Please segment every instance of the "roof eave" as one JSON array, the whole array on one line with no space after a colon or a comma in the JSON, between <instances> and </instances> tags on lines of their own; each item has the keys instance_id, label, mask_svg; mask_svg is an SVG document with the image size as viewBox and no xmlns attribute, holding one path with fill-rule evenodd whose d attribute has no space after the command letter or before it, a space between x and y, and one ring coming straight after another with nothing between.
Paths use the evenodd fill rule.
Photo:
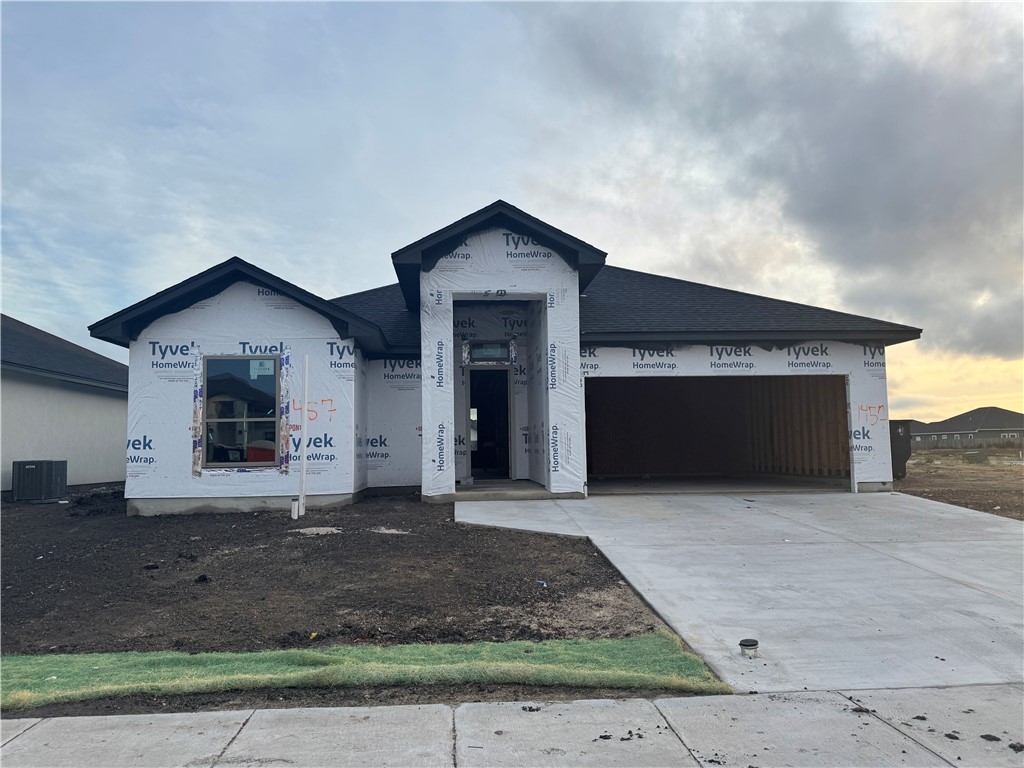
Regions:
<instances>
[{"instance_id":1,"label":"roof eave","mask_svg":"<svg viewBox=\"0 0 1024 768\"><path fill-rule=\"evenodd\" d=\"M90 335L126 348L139 337L142 331L160 317L184 310L199 301L216 295L237 282L247 282L280 293L326 318L342 338L356 336L364 350L381 351L388 347L380 328L359 316L234 256L226 261L97 322L89 326Z\"/></svg>"},{"instance_id":2,"label":"roof eave","mask_svg":"<svg viewBox=\"0 0 1024 768\"><path fill-rule=\"evenodd\" d=\"M128 393L128 386L106 381L71 375L60 372L12 363L4 361L2 365L4 369L25 373L46 378L50 378L66 382L125 393Z\"/></svg>"},{"instance_id":3,"label":"roof eave","mask_svg":"<svg viewBox=\"0 0 1024 768\"><path fill-rule=\"evenodd\" d=\"M907 328L903 329L865 331L758 331L754 330L689 332L681 331L601 332L581 332L581 343L591 345L625 346L634 342L645 343L668 343L673 342L689 344L738 343L772 344L782 346L811 341L833 341L867 345L881 344L887 346L920 338L920 329Z\"/></svg>"}]
</instances>

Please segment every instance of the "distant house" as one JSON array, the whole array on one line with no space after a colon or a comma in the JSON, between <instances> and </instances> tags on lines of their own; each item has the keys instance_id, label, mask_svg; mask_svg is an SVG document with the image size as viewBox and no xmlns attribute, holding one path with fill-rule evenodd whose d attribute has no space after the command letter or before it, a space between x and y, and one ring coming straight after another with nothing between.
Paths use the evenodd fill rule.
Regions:
<instances>
[{"instance_id":1,"label":"distant house","mask_svg":"<svg viewBox=\"0 0 1024 768\"><path fill-rule=\"evenodd\" d=\"M935 448L953 448L1010 445L1020 445L1024 432L1024 414L997 407L981 407L939 422L925 423L917 421L909 422L914 449Z\"/></svg>"},{"instance_id":2,"label":"distant house","mask_svg":"<svg viewBox=\"0 0 1024 768\"><path fill-rule=\"evenodd\" d=\"M0 425L0 451L2 458L2 491L12 489L12 465L13 461L67 460L67 484L76 485L123 481L126 473L126 454L128 370L127 366L3 314L0 326Z\"/></svg>"}]
</instances>

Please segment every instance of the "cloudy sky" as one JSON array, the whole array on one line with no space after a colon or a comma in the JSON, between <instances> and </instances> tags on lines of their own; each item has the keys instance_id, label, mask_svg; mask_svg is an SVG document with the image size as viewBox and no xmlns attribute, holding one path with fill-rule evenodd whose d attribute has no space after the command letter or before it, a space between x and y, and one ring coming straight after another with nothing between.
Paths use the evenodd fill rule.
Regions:
<instances>
[{"instance_id":1,"label":"cloudy sky","mask_svg":"<svg viewBox=\"0 0 1024 768\"><path fill-rule=\"evenodd\" d=\"M236 254L326 298L394 282L389 253L500 197L606 251L612 264L908 323L925 329L922 341L889 348L890 399L893 416L935 420L984 404L1024 410L1024 66L1021 4L702 4L6 3L2 5L3 312L123 361L124 350L88 338L87 325Z\"/></svg>"}]
</instances>

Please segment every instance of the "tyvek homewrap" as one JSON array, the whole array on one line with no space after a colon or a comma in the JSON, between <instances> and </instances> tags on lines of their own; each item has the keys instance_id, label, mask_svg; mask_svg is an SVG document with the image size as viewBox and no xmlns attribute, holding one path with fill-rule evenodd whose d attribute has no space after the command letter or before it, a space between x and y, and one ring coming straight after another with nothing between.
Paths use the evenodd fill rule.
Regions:
<instances>
[{"instance_id":1,"label":"tyvek homewrap","mask_svg":"<svg viewBox=\"0 0 1024 768\"><path fill-rule=\"evenodd\" d=\"M530 479L546 485L548 472L547 415L547 403L545 377L545 340L547 336L545 308L539 303L530 303L528 313L530 326L534 331L529 340L526 362L527 370L529 469Z\"/></svg>"},{"instance_id":2,"label":"tyvek homewrap","mask_svg":"<svg viewBox=\"0 0 1024 768\"><path fill-rule=\"evenodd\" d=\"M421 361L405 359L381 359L367 361L367 385L369 396L369 418L370 430L364 441L363 448L366 457L367 479L369 487L418 486L421 481Z\"/></svg>"},{"instance_id":3,"label":"tyvek homewrap","mask_svg":"<svg viewBox=\"0 0 1024 768\"><path fill-rule=\"evenodd\" d=\"M353 487L353 451L354 383L357 361L354 341L341 339L325 318L270 290L240 281L215 296L152 322L130 346L129 365L130 382L126 498L169 498L296 495L301 450L307 453L307 492L311 494L351 494ZM276 358L279 362L280 389L277 467L206 467L203 456L205 399L203 388L204 358L211 356ZM308 355L310 377L308 402L302 402L302 359ZM306 420L306 445L300 439L302 420Z\"/></svg>"},{"instance_id":4,"label":"tyvek homewrap","mask_svg":"<svg viewBox=\"0 0 1024 768\"><path fill-rule=\"evenodd\" d=\"M453 315L452 295L450 290L424 286L421 281L421 336L422 390L421 394L423 434L421 472L422 480L422 493L427 496L454 493L455 487L454 436L455 428L454 416L453 349L452 321Z\"/></svg>"},{"instance_id":5,"label":"tyvek homewrap","mask_svg":"<svg viewBox=\"0 0 1024 768\"><path fill-rule=\"evenodd\" d=\"M579 378L578 275L560 255L520 234L497 228L467 236L461 245L439 258L433 268L420 273L421 343L424 382L422 400L424 433L422 458L423 494L432 496L455 492L456 469L453 455L455 438L454 366L462 359L453 347L462 345L453 322L456 301L525 301L540 308L543 319L531 346L543 346L543 376L526 384L530 445L542 439L548 451L542 479L531 470L530 476L555 492L581 492L585 491L581 386ZM535 419L539 406L544 412L539 424Z\"/></svg>"},{"instance_id":6,"label":"tyvek homewrap","mask_svg":"<svg viewBox=\"0 0 1024 768\"><path fill-rule=\"evenodd\" d=\"M354 456L354 466L353 491L360 491L368 486L368 460L366 448L369 431L369 387L366 361L360 350L356 349L355 359L356 367L354 373L354 430L353 437L355 445Z\"/></svg>"},{"instance_id":7,"label":"tyvek homewrap","mask_svg":"<svg viewBox=\"0 0 1024 768\"><path fill-rule=\"evenodd\" d=\"M847 377L849 394L848 409L853 483L892 482L884 345L872 346L826 341L813 341L768 350L754 345L690 345L654 344L635 347L606 347L582 346L580 352L580 372L582 377L626 377L840 375Z\"/></svg>"}]
</instances>

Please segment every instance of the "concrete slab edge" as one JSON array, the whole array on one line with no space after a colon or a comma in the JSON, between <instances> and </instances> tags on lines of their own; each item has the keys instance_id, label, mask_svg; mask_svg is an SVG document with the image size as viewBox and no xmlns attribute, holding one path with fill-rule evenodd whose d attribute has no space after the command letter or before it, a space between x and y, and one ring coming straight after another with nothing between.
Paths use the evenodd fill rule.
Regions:
<instances>
[{"instance_id":1,"label":"concrete slab edge","mask_svg":"<svg viewBox=\"0 0 1024 768\"><path fill-rule=\"evenodd\" d=\"M717 664L709 659L687 642L685 636L653 605L647 599L642 590L637 588L628 577L619 571L620 575L633 591L638 598L667 626L684 642L691 653L701 659L703 663L707 666L720 681L732 688L722 670ZM598 549L605 558L618 570L613 561L600 545L596 543L591 538L586 537L594 547Z\"/></svg>"},{"instance_id":2,"label":"concrete slab edge","mask_svg":"<svg viewBox=\"0 0 1024 768\"><path fill-rule=\"evenodd\" d=\"M34 722L22 729L18 730L18 732L0 742L0 747L5 746L32 729L48 718L37 718Z\"/></svg>"},{"instance_id":3,"label":"concrete slab edge","mask_svg":"<svg viewBox=\"0 0 1024 768\"><path fill-rule=\"evenodd\" d=\"M703 762L696 756L691 748L685 741L662 709L659 705L659 699L653 699L651 702L667 727L673 734L692 759L699 765L703 765Z\"/></svg>"},{"instance_id":4,"label":"concrete slab edge","mask_svg":"<svg viewBox=\"0 0 1024 768\"><path fill-rule=\"evenodd\" d=\"M461 525L521 531L532 533L541 533L545 535L579 539L585 539L589 538L586 534L581 531L577 533L571 532L558 532L547 530L540 530L525 528L510 524L486 523L474 521L460 520L456 518L455 522Z\"/></svg>"},{"instance_id":5,"label":"concrete slab edge","mask_svg":"<svg viewBox=\"0 0 1024 768\"><path fill-rule=\"evenodd\" d=\"M227 742L210 764L210 768L214 768L223 757L231 746L237 739L257 711L258 710L254 709L249 711L244 720L235 733Z\"/></svg>"},{"instance_id":6,"label":"concrete slab edge","mask_svg":"<svg viewBox=\"0 0 1024 768\"><path fill-rule=\"evenodd\" d=\"M948 760L934 750L925 743L915 737L915 735L904 730L872 710L870 710L864 713L890 728L903 737L912 742L927 752L935 756L938 760L947 765L954 766L956 764ZM856 706L862 706L852 696L840 691L829 691Z\"/></svg>"},{"instance_id":7,"label":"concrete slab edge","mask_svg":"<svg viewBox=\"0 0 1024 768\"><path fill-rule=\"evenodd\" d=\"M642 590L638 589L636 585L614 565L614 561L594 539L585 533L571 511L564 509L564 513L570 522L581 532L577 533L547 533L551 535L585 539L608 560L640 600L667 626L684 642L692 653L703 661L708 668L724 683L728 684L723 672L717 665L701 654L687 642L684 635L660 612L648 601ZM456 510L455 519L460 523L466 525L477 525L483 527L507 528L515 530L529 530L513 525L502 525L458 520Z\"/></svg>"},{"instance_id":8,"label":"concrete slab edge","mask_svg":"<svg viewBox=\"0 0 1024 768\"><path fill-rule=\"evenodd\" d=\"M859 712L868 716L894 731L901 737L906 739L937 759L941 765L952 766L956 765L919 740L912 734L906 732L875 712ZM673 696L651 700L666 723L694 759L699 763L703 764L672 724L672 720L662 708L663 703L673 701ZM855 706L860 706L859 702L840 691L832 690L809 691L805 690L786 692L798 695L812 693L827 694ZM780 692L773 691L770 695L785 695ZM760 696L769 696L769 694L756 694L749 697ZM746 698L746 694L739 697Z\"/></svg>"}]
</instances>

